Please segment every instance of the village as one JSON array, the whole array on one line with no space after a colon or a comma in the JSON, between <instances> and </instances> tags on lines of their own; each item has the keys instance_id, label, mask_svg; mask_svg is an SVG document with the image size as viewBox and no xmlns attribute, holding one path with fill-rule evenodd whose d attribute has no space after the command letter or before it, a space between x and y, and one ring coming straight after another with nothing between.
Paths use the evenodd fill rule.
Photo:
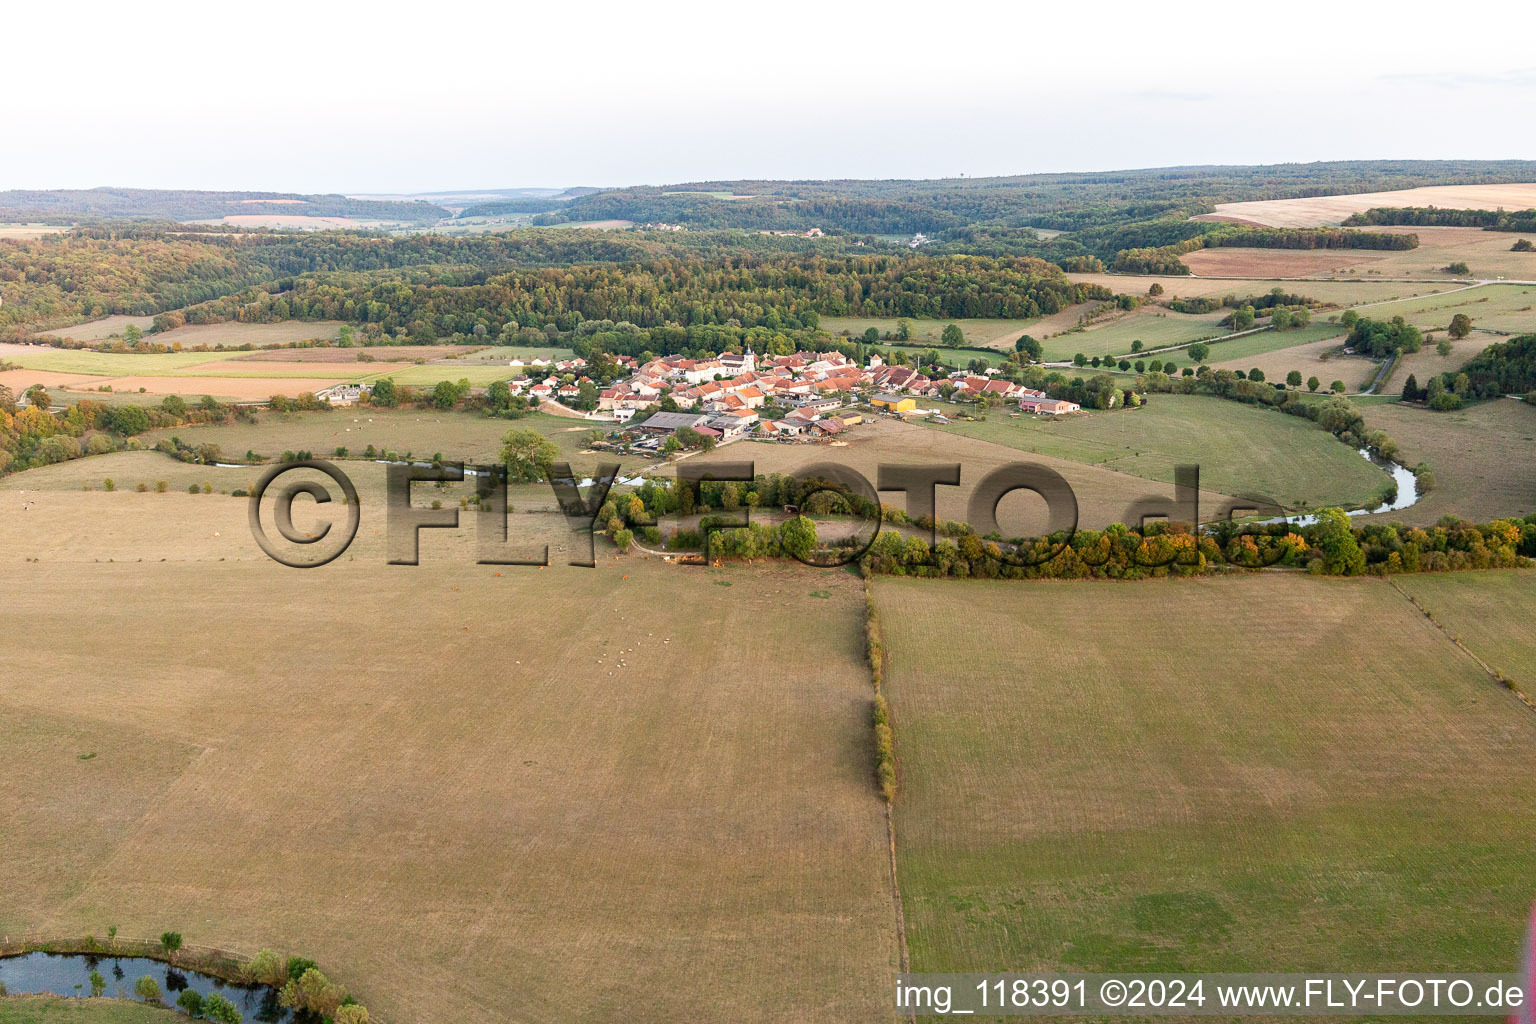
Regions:
<instances>
[{"instance_id":1,"label":"village","mask_svg":"<svg viewBox=\"0 0 1536 1024\"><path fill-rule=\"evenodd\" d=\"M998 377L991 368L982 374L961 370L933 378L914 367L890 364L874 354L863 367L839 352L800 352L759 358L749 346L744 353L725 352L703 360L671 355L641 362L630 356L612 357L627 378L601 386L586 375L585 358L508 360L514 375L504 382L511 396L543 411L580 418L622 430L628 446L641 450L676 450L680 444L666 445L669 437L687 441L681 447L714 446L748 438L783 440L832 440L876 415L948 422L940 409L919 407L921 400L1013 406L1017 415L1060 416L1080 411L1080 404ZM373 389L368 383L349 383L316 395L332 404L351 404Z\"/></svg>"}]
</instances>

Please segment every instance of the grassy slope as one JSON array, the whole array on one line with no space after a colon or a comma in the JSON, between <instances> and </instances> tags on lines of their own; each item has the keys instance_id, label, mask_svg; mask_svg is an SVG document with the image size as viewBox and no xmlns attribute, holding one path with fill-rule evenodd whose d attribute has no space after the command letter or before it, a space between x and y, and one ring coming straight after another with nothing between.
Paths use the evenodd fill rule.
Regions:
<instances>
[{"instance_id":1,"label":"grassy slope","mask_svg":"<svg viewBox=\"0 0 1536 1024\"><path fill-rule=\"evenodd\" d=\"M1143 409L1079 414L1056 421L1032 417L1009 418L1004 411L994 410L985 422L960 422L932 427L1026 450L1083 462L1155 480L1173 480L1173 467L1183 462L1200 464L1202 485L1227 494L1263 493L1284 504L1316 506L1334 503L1354 504L1368 501L1386 481L1386 475L1312 423L1285 414L1203 396L1154 395Z\"/></svg>"},{"instance_id":2,"label":"grassy slope","mask_svg":"<svg viewBox=\"0 0 1536 1024\"><path fill-rule=\"evenodd\" d=\"M536 430L553 440L566 458L577 458L591 432L602 428L600 424L538 413L514 420L485 417L472 413L409 409L385 410L368 407L342 407L327 413L260 414L260 423L168 428L143 435L144 444L152 446L162 438L176 436L189 444L218 443L228 456L243 456L247 448L271 457L285 450L308 449L325 458L338 446L345 446L356 456L369 446L427 457L439 451L450 460L486 462L498 459L503 437L512 430ZM585 460L596 463L596 455Z\"/></svg>"},{"instance_id":3,"label":"grassy slope","mask_svg":"<svg viewBox=\"0 0 1536 1024\"><path fill-rule=\"evenodd\" d=\"M1536 796L1527 783L1536 764L1536 716L1492 682L1386 584L1273 576L1129 586L1073 583L1042 586L879 580L875 591L890 651L889 682L904 789L896 809L899 861L914 971L1066 969L1215 970L1509 969L1516 962L1536 857L1527 839Z\"/></svg>"},{"instance_id":4,"label":"grassy slope","mask_svg":"<svg viewBox=\"0 0 1536 1024\"><path fill-rule=\"evenodd\" d=\"M0 1024L173 1024L179 1016L169 1008L151 1006L129 1000L100 998L84 999L38 996L0 998Z\"/></svg>"},{"instance_id":5,"label":"grassy slope","mask_svg":"<svg viewBox=\"0 0 1536 1024\"><path fill-rule=\"evenodd\" d=\"M1400 446L1400 458L1408 465L1428 462L1436 478L1436 487L1411 509L1389 517L1415 523L1432 523L1449 513L1480 521L1503 516L1536 513L1536 408L1516 400L1500 399L1476 404L1455 412L1437 413L1417 406L1392 403L1365 404L1360 407L1369 428L1385 430Z\"/></svg>"}]
</instances>

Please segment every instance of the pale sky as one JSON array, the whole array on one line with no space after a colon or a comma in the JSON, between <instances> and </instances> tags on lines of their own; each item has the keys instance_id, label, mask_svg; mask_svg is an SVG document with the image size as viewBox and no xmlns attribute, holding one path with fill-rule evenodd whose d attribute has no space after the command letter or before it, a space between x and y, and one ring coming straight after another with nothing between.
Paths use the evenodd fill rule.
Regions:
<instances>
[{"instance_id":1,"label":"pale sky","mask_svg":"<svg viewBox=\"0 0 1536 1024\"><path fill-rule=\"evenodd\" d=\"M0 160L0 188L152 187L360 193L522 186L657 184L716 178L895 178L1370 158L1536 158L1536 139L1521 126L1536 106L1536 61L1519 47L1489 44L1530 21L1524 4L1478 4L1466 18L1347 3L859 3L584 2L561 4L378 3L342 6L284 1L244 5L150 1L12 4L4 17L9 101Z\"/></svg>"}]
</instances>

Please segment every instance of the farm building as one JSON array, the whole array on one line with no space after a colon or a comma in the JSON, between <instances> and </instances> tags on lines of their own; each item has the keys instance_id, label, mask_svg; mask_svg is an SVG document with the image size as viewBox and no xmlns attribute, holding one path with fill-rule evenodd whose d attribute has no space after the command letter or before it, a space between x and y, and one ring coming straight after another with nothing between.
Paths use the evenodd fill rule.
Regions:
<instances>
[{"instance_id":1,"label":"farm building","mask_svg":"<svg viewBox=\"0 0 1536 1024\"><path fill-rule=\"evenodd\" d=\"M703 414L658 412L640 424L639 428L653 433L669 435L682 428L696 428L708 423L709 417Z\"/></svg>"},{"instance_id":2,"label":"farm building","mask_svg":"<svg viewBox=\"0 0 1536 1024\"><path fill-rule=\"evenodd\" d=\"M1080 410L1080 405L1069 401L1029 396L1020 400L1019 405L1021 411L1038 415L1055 415L1075 412Z\"/></svg>"},{"instance_id":3,"label":"farm building","mask_svg":"<svg viewBox=\"0 0 1536 1024\"><path fill-rule=\"evenodd\" d=\"M891 412L905 412L914 410L916 406L915 400L911 397L886 393L876 394L870 403L877 408L884 409Z\"/></svg>"}]
</instances>

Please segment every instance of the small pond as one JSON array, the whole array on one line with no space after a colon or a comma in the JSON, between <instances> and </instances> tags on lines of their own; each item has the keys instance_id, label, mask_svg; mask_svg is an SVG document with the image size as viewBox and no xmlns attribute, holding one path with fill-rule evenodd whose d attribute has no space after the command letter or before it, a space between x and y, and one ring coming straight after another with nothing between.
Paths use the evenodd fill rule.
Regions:
<instances>
[{"instance_id":1,"label":"small pond","mask_svg":"<svg viewBox=\"0 0 1536 1024\"><path fill-rule=\"evenodd\" d=\"M4 983L10 995L51 994L69 997L88 997L92 994L90 976L92 970L98 971L106 981L103 995L141 1001L133 990L140 977L151 976L161 987L163 1004L174 1007L181 990L192 989L204 995L216 991L239 1007L244 1021L266 1024L286 1024L297 1021L292 1012L280 1006L277 990L265 985L239 985L195 971L179 969L149 958L95 954L32 953L14 957L0 958L0 982Z\"/></svg>"}]
</instances>

